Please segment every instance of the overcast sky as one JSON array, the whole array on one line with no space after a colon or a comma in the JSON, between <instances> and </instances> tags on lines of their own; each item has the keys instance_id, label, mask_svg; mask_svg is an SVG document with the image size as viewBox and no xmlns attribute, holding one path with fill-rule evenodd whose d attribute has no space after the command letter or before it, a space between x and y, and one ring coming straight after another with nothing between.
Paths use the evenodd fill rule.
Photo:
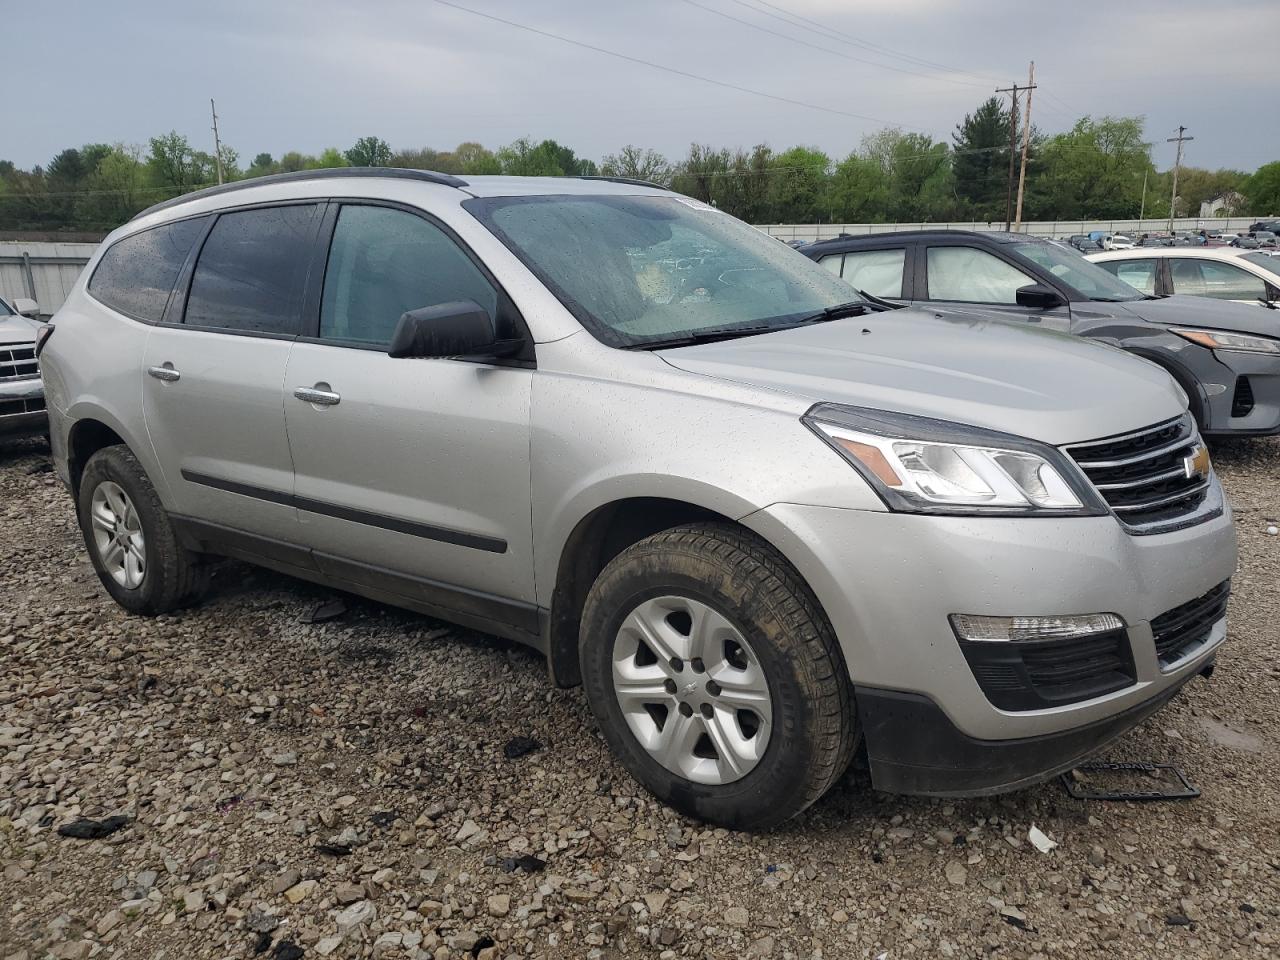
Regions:
<instances>
[{"instance_id":1,"label":"overcast sky","mask_svg":"<svg viewBox=\"0 0 1280 960\"><path fill-rule=\"evenodd\" d=\"M1171 166L1174 146L1163 141L1182 123L1196 139L1186 146L1186 163L1251 169L1280 157L1280 3L1275 0L1054 0L455 0L461 6L690 74L819 107L780 102L588 50L428 0L225 0L213 3L136 0L42 2L2 0L7 91L0 117L0 156L23 167L46 162L63 147L101 141L145 144L149 137L174 128L209 149L208 97L217 97L222 137L246 163L256 154L350 146L361 135L379 135L395 148L448 148L466 139L496 147L523 135L554 138L595 160L630 141L679 158L693 141L728 146L808 144L842 158L868 133L890 124L948 139L956 123L999 85L1026 80L1027 60L1037 61L1033 122L1046 133L1066 129L1080 115L1145 115L1158 167ZM729 16L804 42L810 47L725 18Z\"/></svg>"}]
</instances>

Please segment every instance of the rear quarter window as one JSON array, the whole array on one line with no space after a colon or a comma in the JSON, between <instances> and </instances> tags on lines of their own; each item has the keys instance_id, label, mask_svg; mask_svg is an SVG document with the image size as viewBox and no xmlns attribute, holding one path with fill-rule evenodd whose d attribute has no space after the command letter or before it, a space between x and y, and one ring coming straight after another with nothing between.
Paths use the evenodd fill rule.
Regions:
<instances>
[{"instance_id":1,"label":"rear quarter window","mask_svg":"<svg viewBox=\"0 0 1280 960\"><path fill-rule=\"evenodd\" d=\"M137 319L152 322L160 322L180 271L195 242L203 231L207 218L200 217L167 224L127 236L114 243L102 256L88 284L90 294L108 307Z\"/></svg>"}]
</instances>

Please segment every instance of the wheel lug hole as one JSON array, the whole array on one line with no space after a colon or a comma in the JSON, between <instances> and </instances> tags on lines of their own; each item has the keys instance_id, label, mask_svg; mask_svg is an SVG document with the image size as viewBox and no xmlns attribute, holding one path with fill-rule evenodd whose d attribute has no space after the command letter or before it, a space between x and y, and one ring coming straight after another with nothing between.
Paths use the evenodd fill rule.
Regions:
<instances>
[{"instance_id":1,"label":"wheel lug hole","mask_svg":"<svg viewBox=\"0 0 1280 960\"><path fill-rule=\"evenodd\" d=\"M684 662L678 657L670 659L670 667L676 672L682 672L684 667Z\"/></svg>"},{"instance_id":2,"label":"wheel lug hole","mask_svg":"<svg viewBox=\"0 0 1280 960\"><path fill-rule=\"evenodd\" d=\"M682 716L689 717L693 714L693 707L687 702L681 702L678 709Z\"/></svg>"},{"instance_id":3,"label":"wheel lug hole","mask_svg":"<svg viewBox=\"0 0 1280 960\"><path fill-rule=\"evenodd\" d=\"M703 702L700 706L700 711L703 717L709 720L713 717L713 708L709 703Z\"/></svg>"},{"instance_id":4,"label":"wheel lug hole","mask_svg":"<svg viewBox=\"0 0 1280 960\"><path fill-rule=\"evenodd\" d=\"M689 662L693 671L697 673L701 673L705 671L705 667L703 661L699 658L695 658Z\"/></svg>"},{"instance_id":5,"label":"wheel lug hole","mask_svg":"<svg viewBox=\"0 0 1280 960\"><path fill-rule=\"evenodd\" d=\"M717 696L721 691L720 685L713 680L708 680L706 684L706 692L712 696Z\"/></svg>"},{"instance_id":6,"label":"wheel lug hole","mask_svg":"<svg viewBox=\"0 0 1280 960\"><path fill-rule=\"evenodd\" d=\"M674 680L669 678L664 681L664 688L668 694L674 695L677 690L677 686Z\"/></svg>"}]
</instances>

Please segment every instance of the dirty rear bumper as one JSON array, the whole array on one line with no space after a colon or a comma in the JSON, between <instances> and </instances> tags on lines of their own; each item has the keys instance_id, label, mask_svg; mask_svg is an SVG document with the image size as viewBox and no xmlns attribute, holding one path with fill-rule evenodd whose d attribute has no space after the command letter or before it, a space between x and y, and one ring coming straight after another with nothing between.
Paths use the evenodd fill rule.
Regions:
<instances>
[{"instance_id":1,"label":"dirty rear bumper","mask_svg":"<svg viewBox=\"0 0 1280 960\"><path fill-rule=\"evenodd\" d=\"M980 740L961 732L934 701L925 695L859 686L855 692L873 783L877 790L894 793L953 797L982 796L1011 791L1049 779L1097 753L1115 739L1165 706L1192 677L1211 674L1212 660L1199 671L1187 674L1176 684L1118 714L1078 727L1043 735L1007 740Z\"/></svg>"}]
</instances>

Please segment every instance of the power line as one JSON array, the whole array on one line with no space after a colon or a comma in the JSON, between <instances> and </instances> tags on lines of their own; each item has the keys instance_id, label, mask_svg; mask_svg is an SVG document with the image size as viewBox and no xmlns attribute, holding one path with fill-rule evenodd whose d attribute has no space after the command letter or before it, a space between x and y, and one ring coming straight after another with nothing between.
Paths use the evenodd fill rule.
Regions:
<instances>
[{"instance_id":1,"label":"power line","mask_svg":"<svg viewBox=\"0 0 1280 960\"><path fill-rule=\"evenodd\" d=\"M798 44L855 62L874 67L932 80L939 80L971 86L983 86L981 83L939 77L887 64L879 63L816 44L803 39L791 36L751 22L702 4L694 0L683 1L704 11L761 32Z\"/></svg>"},{"instance_id":2,"label":"power line","mask_svg":"<svg viewBox=\"0 0 1280 960\"><path fill-rule=\"evenodd\" d=\"M450 0L433 0L438 4L488 20L571 45L704 83L775 101L831 114L893 126L901 126L919 130L923 128L799 100L746 87L668 66L578 40L461 5Z\"/></svg>"},{"instance_id":3,"label":"power line","mask_svg":"<svg viewBox=\"0 0 1280 960\"><path fill-rule=\"evenodd\" d=\"M950 66L896 51L837 30L798 14L793 13L765 0L754 1L779 13L771 13L767 10L762 10L741 0L732 0L732 2L758 13L823 36L829 39L834 39L907 62L942 70L946 72L969 76L987 83L995 80L995 78L958 69Z\"/></svg>"}]
</instances>

